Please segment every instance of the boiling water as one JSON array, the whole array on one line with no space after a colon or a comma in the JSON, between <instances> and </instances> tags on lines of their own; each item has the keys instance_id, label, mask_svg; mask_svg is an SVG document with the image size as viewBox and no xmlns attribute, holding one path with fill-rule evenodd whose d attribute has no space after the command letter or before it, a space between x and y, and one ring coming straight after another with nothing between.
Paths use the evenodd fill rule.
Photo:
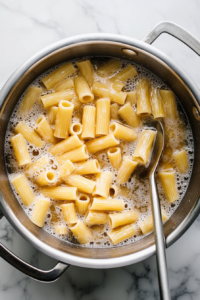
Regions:
<instances>
[{"instance_id":1,"label":"boiling water","mask_svg":"<svg viewBox=\"0 0 200 300\"><path fill-rule=\"evenodd\" d=\"M177 98L177 103L180 120L173 120L165 119L165 128L168 132L169 139L167 142L173 150L181 149L184 145L188 155L189 165L189 170L187 174L181 175L176 170L176 182L179 195L179 199L174 204L169 204L166 200L163 190L159 181L157 180L158 193L161 201L161 205L169 219L180 203L187 189L192 171L194 152L192 132L187 118ZM125 200L125 210L129 210L133 209L137 211L140 219L136 222L136 226L148 216L151 212L149 189L148 179L139 181L134 174L127 183L120 186L120 193L116 198ZM18 116L17 111L25 95L26 91L21 97L13 112L8 125L5 142L5 155L7 170L10 181L15 174L22 173L25 167L18 167L11 145L10 140L14 133L14 128L22 118ZM53 201L45 220L44 230L60 239L71 242L77 243L69 229L67 236L60 236L55 233L53 227L56 223L65 225L59 205L59 201ZM143 67L134 63L132 63L136 68L139 74L131 80L127 81L124 91L129 91L134 90L140 78L145 77L149 79L152 86L164 89L169 89L160 79ZM28 148L32 162L36 161L46 154L48 157L49 163L45 169L54 169L58 174L58 164L55 159L48 151L50 144L45 144L42 148L38 148L27 142ZM108 237L109 225L104 226L93 226L92 229L94 236L94 241L84 246L91 247L111 247L113 246ZM34 128L37 117L42 114L46 115L47 113L42 107L38 101L23 120L29 127ZM105 151L90 156L98 159L102 170L110 170L113 174L113 180L112 184L116 184L117 171L112 167ZM123 155L133 155L136 143L129 143L121 141L120 145ZM15 195L24 210L26 214L30 217L34 208L34 204L26 208L22 202L11 183L12 188ZM29 182L34 192L36 197L40 196L40 190L35 182L35 178L30 178ZM31 85L40 86L41 79L58 67L53 68L36 79ZM134 242L142 238L142 234L133 237L118 244L122 245ZM82 108L74 113L72 121L76 122L81 120L81 116ZM88 58L86 59L90 59L95 67L107 58ZM135 130L139 133L146 127L142 125ZM169 159L165 152L162 157L163 162ZM104 78L95 75L97 80L104 82ZM124 61L122 61L124 67L131 62ZM84 217L78 215L78 218L84 219ZM71 61L75 66L76 60ZM62 201L62 203L69 203L69 201ZM40 170L37 175L42 172L44 170Z\"/></svg>"}]
</instances>

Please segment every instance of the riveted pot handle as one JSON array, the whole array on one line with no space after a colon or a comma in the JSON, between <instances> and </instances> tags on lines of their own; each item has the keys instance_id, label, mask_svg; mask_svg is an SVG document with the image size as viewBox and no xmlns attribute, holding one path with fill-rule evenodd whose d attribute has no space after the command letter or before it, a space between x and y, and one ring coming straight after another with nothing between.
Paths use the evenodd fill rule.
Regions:
<instances>
[{"instance_id":1,"label":"riveted pot handle","mask_svg":"<svg viewBox=\"0 0 200 300\"><path fill-rule=\"evenodd\" d=\"M3 245L0 242L0 257L1 257L17 269L25 274L30 277L36 280L41 282L48 283L56 281L65 271L69 266L69 265L58 262L58 263L55 267L50 270L43 270L36 268L29 264L24 261L18 257ZM0 209L0 220L3 216L3 214Z\"/></svg>"},{"instance_id":2,"label":"riveted pot handle","mask_svg":"<svg viewBox=\"0 0 200 300\"><path fill-rule=\"evenodd\" d=\"M163 33L167 33L174 37L178 39L189 47L200 56L200 42L197 38L180 26L172 22L160 22L150 31L148 35L143 38L143 41L147 43L151 44Z\"/></svg>"}]
</instances>

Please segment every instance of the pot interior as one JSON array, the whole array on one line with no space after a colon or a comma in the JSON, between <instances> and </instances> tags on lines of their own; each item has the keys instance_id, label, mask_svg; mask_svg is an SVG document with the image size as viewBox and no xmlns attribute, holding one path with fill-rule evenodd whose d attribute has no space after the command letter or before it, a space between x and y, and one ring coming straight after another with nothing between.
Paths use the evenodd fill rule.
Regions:
<instances>
[{"instance_id":1,"label":"pot interior","mask_svg":"<svg viewBox=\"0 0 200 300\"><path fill-rule=\"evenodd\" d=\"M176 211L164 226L164 233L166 238L186 219L197 202L200 194L200 186L198 182L200 175L200 157L198 154L200 151L200 138L199 140L200 124L193 114L193 105L197 106L196 100L188 87L178 75L167 65L157 57L142 49L121 43L105 41L101 41L93 41L77 43L63 47L47 55L42 58L24 73L22 77L17 81L5 100L1 110L0 125L1 130L0 141L0 167L1 171L0 182L0 187L4 200L2 199L5 215L10 210L24 227L30 232L30 241L32 236L42 241L52 249L51 253L47 253L53 256L54 249L60 251L64 254L66 253L85 258L110 258L119 257L135 253L146 249L154 244L154 238L152 234L134 243L125 246L100 249L85 248L62 241L50 235L33 224L28 218L17 201L12 191L6 172L4 157L4 142L7 125L15 105L27 86L41 74L52 67L65 61L86 56L108 56L122 58L141 64L163 80L173 91L179 99L188 117L192 129L194 141L194 165L189 187L181 203ZM125 47L136 51L136 55L126 54L122 51Z\"/></svg>"}]
</instances>

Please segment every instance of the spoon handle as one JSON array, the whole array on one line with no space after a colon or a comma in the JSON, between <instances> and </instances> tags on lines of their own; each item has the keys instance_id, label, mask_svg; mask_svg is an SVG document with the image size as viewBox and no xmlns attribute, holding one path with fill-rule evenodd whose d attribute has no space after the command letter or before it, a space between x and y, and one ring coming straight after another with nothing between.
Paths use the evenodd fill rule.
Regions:
<instances>
[{"instance_id":1,"label":"spoon handle","mask_svg":"<svg viewBox=\"0 0 200 300\"><path fill-rule=\"evenodd\" d=\"M163 228L161 214L160 204L158 196L157 188L155 180L155 173L153 172L150 177L149 179L150 183L150 187L151 203L153 213L154 231L155 241L156 247L156 251L157 267L159 284L160 294L160 299L163 300L170 300L171 298L169 288L168 276L166 259L165 240L163 232Z\"/></svg>"}]
</instances>

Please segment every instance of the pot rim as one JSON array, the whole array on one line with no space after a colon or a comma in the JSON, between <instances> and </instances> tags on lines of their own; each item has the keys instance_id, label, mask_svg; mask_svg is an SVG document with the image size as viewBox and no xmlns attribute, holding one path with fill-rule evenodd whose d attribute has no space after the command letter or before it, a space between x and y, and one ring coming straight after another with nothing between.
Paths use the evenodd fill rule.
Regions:
<instances>
[{"instance_id":1,"label":"pot rim","mask_svg":"<svg viewBox=\"0 0 200 300\"><path fill-rule=\"evenodd\" d=\"M53 52L64 47L81 43L90 42L94 41L95 42L116 42L128 45L132 47L135 47L147 52L158 58L170 67L182 80L185 83L196 100L196 105L199 111L200 95L198 87L182 68L169 57L161 51L150 45L142 41L132 38L124 36L106 33L95 33L89 34L79 35L61 40L48 46L34 55L20 66L7 81L4 85L0 93L0 109L1 109L9 93L14 86L25 72L39 60ZM12 225L23 237L34 245L37 249L50 256L60 261L77 266L95 268L112 268L124 266L141 261L153 255L156 251L155 244L139 252L117 258L97 259L93 259L75 256L52 248L37 238L26 229L21 223L10 209L3 197L0 194L0 205L4 214ZM166 246L168 247L174 243L191 225L199 214L200 208L200 201L198 200L190 213L182 222L166 239Z\"/></svg>"}]
</instances>

